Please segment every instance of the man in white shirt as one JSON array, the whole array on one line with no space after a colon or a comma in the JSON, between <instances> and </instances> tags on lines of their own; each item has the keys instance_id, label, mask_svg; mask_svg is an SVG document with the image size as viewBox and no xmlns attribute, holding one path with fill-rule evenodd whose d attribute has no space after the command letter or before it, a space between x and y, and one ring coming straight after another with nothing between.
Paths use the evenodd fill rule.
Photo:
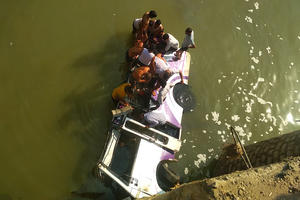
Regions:
<instances>
[{"instance_id":1,"label":"man in white shirt","mask_svg":"<svg viewBox=\"0 0 300 200\"><path fill-rule=\"evenodd\" d=\"M162 125L166 123L167 121L166 115L164 114L163 110L159 110L157 109L152 111L151 111L144 114L144 118L146 122L146 126L147 128L152 127L154 127L158 125Z\"/></svg>"},{"instance_id":2,"label":"man in white shirt","mask_svg":"<svg viewBox=\"0 0 300 200\"><path fill-rule=\"evenodd\" d=\"M194 34L193 30L189 27L185 30L185 37L183 41L182 46L179 50L176 51L175 55L176 60L180 59L183 52L183 51L187 51L189 47L190 48L194 48L196 47L195 45L194 38Z\"/></svg>"},{"instance_id":3,"label":"man in white shirt","mask_svg":"<svg viewBox=\"0 0 300 200\"><path fill-rule=\"evenodd\" d=\"M169 67L165 61L159 56L162 54L158 54L152 61L151 63L151 67L155 73L159 76L160 79L163 79L164 72L169 69Z\"/></svg>"},{"instance_id":4,"label":"man in white shirt","mask_svg":"<svg viewBox=\"0 0 300 200\"><path fill-rule=\"evenodd\" d=\"M142 30L145 31L149 28L148 27L150 19L157 17L157 15L156 11L152 10L151 11L145 12L142 17L142 18L135 19L133 22L133 31L132 31L134 34L137 33L140 29L144 29Z\"/></svg>"},{"instance_id":5,"label":"man in white shirt","mask_svg":"<svg viewBox=\"0 0 300 200\"><path fill-rule=\"evenodd\" d=\"M138 61L140 65L144 65L149 66L153 57L155 56L154 53L150 52L148 49L144 48L140 55L139 54Z\"/></svg>"},{"instance_id":6,"label":"man in white shirt","mask_svg":"<svg viewBox=\"0 0 300 200\"><path fill-rule=\"evenodd\" d=\"M142 18L136 18L138 19L134 19L132 26L133 28L132 32L133 34L137 33L140 28L141 22L142 22Z\"/></svg>"},{"instance_id":7,"label":"man in white shirt","mask_svg":"<svg viewBox=\"0 0 300 200\"><path fill-rule=\"evenodd\" d=\"M193 48L197 47L195 46L194 37L194 33L193 31L190 27L186 29L185 32L185 37L182 44L182 48Z\"/></svg>"},{"instance_id":8,"label":"man in white shirt","mask_svg":"<svg viewBox=\"0 0 300 200\"><path fill-rule=\"evenodd\" d=\"M172 35L170 33L166 33L163 35L163 39L166 43L165 50L164 48L165 52L172 52L176 51L179 47L179 43L177 39Z\"/></svg>"},{"instance_id":9,"label":"man in white shirt","mask_svg":"<svg viewBox=\"0 0 300 200\"><path fill-rule=\"evenodd\" d=\"M161 53L160 53L156 55L154 59L152 59L150 66L151 70L155 72L158 76L160 79L165 80L165 79L170 77L171 75L175 73L179 73L182 80L183 80L181 71L176 69L170 68L170 67L167 63L165 59L163 58Z\"/></svg>"}]
</instances>

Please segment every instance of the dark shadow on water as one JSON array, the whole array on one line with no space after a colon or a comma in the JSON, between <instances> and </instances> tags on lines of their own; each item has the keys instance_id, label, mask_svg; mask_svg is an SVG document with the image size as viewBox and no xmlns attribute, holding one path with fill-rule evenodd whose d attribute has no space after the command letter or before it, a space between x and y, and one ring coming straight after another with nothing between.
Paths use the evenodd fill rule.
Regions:
<instances>
[{"instance_id":1,"label":"dark shadow on water","mask_svg":"<svg viewBox=\"0 0 300 200\"><path fill-rule=\"evenodd\" d=\"M111 119L111 111L112 107L111 96L112 89L117 86L123 81L126 80L127 66L125 59L125 54L130 45L131 37L131 33L121 33L112 36L107 41L105 45L99 47L99 51L86 54L79 58L71 65L73 69L84 68L88 68L94 70L98 77L98 81L93 85L88 86L88 88L79 88L69 93L63 103L66 108L66 112L59 120L59 126L62 131L79 140L84 144L85 148L78 162L77 166L74 166L73 177L73 182L82 184L81 187L73 189L70 193L69 200L82 199L76 195L71 195L72 192L106 193L102 196L95 199L113 199L107 190L100 181L95 179L91 172L95 166L101 154L105 142ZM93 185L98 185L98 187L86 186L90 184Z\"/></svg>"},{"instance_id":2,"label":"dark shadow on water","mask_svg":"<svg viewBox=\"0 0 300 200\"><path fill-rule=\"evenodd\" d=\"M280 195L273 199L278 200L299 200L300 198L300 193L296 193L292 194Z\"/></svg>"},{"instance_id":3,"label":"dark shadow on water","mask_svg":"<svg viewBox=\"0 0 300 200\"><path fill-rule=\"evenodd\" d=\"M128 65L125 58L127 49L132 46L133 42L133 36L129 33L119 33L114 35L109 38L104 46L99 47L99 50L100 51L84 55L76 60L73 64L73 67L78 68L83 68L92 67L96 68L95 70L99 75L99 80L104 80L109 81L112 79L103 79L103 77L107 77L112 75L120 78L120 73L116 74L117 71L122 73L121 77L126 79L126 72L128 72Z\"/></svg>"},{"instance_id":4,"label":"dark shadow on water","mask_svg":"<svg viewBox=\"0 0 300 200\"><path fill-rule=\"evenodd\" d=\"M0 194L0 200L12 200L12 197L8 194Z\"/></svg>"}]
</instances>

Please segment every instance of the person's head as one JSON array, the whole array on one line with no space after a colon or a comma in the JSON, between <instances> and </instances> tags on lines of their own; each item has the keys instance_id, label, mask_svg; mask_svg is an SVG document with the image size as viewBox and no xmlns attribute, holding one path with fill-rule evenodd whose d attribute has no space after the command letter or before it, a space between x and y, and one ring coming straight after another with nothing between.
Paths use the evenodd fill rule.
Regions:
<instances>
[{"instance_id":1,"label":"person's head","mask_svg":"<svg viewBox=\"0 0 300 200\"><path fill-rule=\"evenodd\" d=\"M157 27L161 25L161 20L159 19L155 21L155 26Z\"/></svg>"},{"instance_id":2,"label":"person's head","mask_svg":"<svg viewBox=\"0 0 300 200\"><path fill-rule=\"evenodd\" d=\"M143 48L143 42L139 43L138 47L141 48Z\"/></svg>"},{"instance_id":3,"label":"person's head","mask_svg":"<svg viewBox=\"0 0 300 200\"><path fill-rule=\"evenodd\" d=\"M135 42L135 46L139 47L143 47L143 42L140 40L136 40Z\"/></svg>"},{"instance_id":4,"label":"person's head","mask_svg":"<svg viewBox=\"0 0 300 200\"><path fill-rule=\"evenodd\" d=\"M162 38L165 33L164 32L164 28L162 28L159 33L158 32L156 37L160 39Z\"/></svg>"},{"instance_id":5,"label":"person's head","mask_svg":"<svg viewBox=\"0 0 300 200\"><path fill-rule=\"evenodd\" d=\"M169 36L166 32L163 36L163 40L168 40L169 38Z\"/></svg>"},{"instance_id":6,"label":"person's head","mask_svg":"<svg viewBox=\"0 0 300 200\"><path fill-rule=\"evenodd\" d=\"M141 41L140 41L137 46L140 48L143 48L144 43Z\"/></svg>"},{"instance_id":7,"label":"person's head","mask_svg":"<svg viewBox=\"0 0 300 200\"><path fill-rule=\"evenodd\" d=\"M172 73L168 68L164 73L163 76L163 81L166 81L171 77Z\"/></svg>"},{"instance_id":8,"label":"person's head","mask_svg":"<svg viewBox=\"0 0 300 200\"><path fill-rule=\"evenodd\" d=\"M152 10L149 12L149 17L152 18L158 17L157 16L157 15L156 11Z\"/></svg>"},{"instance_id":9,"label":"person's head","mask_svg":"<svg viewBox=\"0 0 300 200\"><path fill-rule=\"evenodd\" d=\"M161 52L157 52L155 55L160 58L164 57L163 56Z\"/></svg>"},{"instance_id":10,"label":"person's head","mask_svg":"<svg viewBox=\"0 0 300 200\"><path fill-rule=\"evenodd\" d=\"M149 82L152 78L152 74L149 72L147 72L143 74L141 78L147 82Z\"/></svg>"},{"instance_id":11,"label":"person's head","mask_svg":"<svg viewBox=\"0 0 300 200\"><path fill-rule=\"evenodd\" d=\"M191 35L192 31L193 31L192 28L188 27L185 31L185 34L190 35Z\"/></svg>"},{"instance_id":12,"label":"person's head","mask_svg":"<svg viewBox=\"0 0 300 200\"><path fill-rule=\"evenodd\" d=\"M127 85L124 89L126 94L129 96L132 96L133 94L133 89L131 85Z\"/></svg>"},{"instance_id":13,"label":"person's head","mask_svg":"<svg viewBox=\"0 0 300 200\"><path fill-rule=\"evenodd\" d=\"M154 48L152 52L156 55L160 52L158 50Z\"/></svg>"}]
</instances>

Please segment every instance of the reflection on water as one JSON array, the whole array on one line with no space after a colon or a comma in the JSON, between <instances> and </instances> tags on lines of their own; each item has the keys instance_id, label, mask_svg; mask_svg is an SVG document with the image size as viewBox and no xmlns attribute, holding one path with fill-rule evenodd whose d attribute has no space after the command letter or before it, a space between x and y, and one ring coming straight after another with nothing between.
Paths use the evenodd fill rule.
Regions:
<instances>
[{"instance_id":1,"label":"reflection on water","mask_svg":"<svg viewBox=\"0 0 300 200\"><path fill-rule=\"evenodd\" d=\"M143 2L125 3L119 0L104 3L94 0L87 2L77 1L58 1L40 2L11 0L0 2L0 79L2 95L0 99L0 130L2 134L0 157L6 163L1 166L0 199L80 199L71 195L71 191L96 193L105 192L104 200L112 198L112 193L92 176L91 172L102 150L111 118L110 111L110 96L112 89L126 78L125 52L129 46L132 20L150 8L156 10L166 30L182 42L186 26L190 26L194 29L197 48L190 51L192 59L189 84L196 100L193 112L186 112L183 118L183 147L177 155L178 161L177 170L186 181L200 177L209 176L209 163L218 156L223 145L232 141L228 126L234 126L245 144L252 143L297 129L300 109L299 102L300 25L299 1L293 0L254 1L248 0L220 2L216 0L166 1Z\"/></svg>"}]
</instances>

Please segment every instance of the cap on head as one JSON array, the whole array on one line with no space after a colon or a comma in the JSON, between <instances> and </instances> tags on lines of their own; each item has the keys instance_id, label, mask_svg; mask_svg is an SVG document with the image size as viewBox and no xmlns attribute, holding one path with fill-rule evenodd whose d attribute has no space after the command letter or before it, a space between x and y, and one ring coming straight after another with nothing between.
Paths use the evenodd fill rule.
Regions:
<instances>
[{"instance_id":1,"label":"cap on head","mask_svg":"<svg viewBox=\"0 0 300 200\"><path fill-rule=\"evenodd\" d=\"M157 16L157 15L156 11L152 10L149 12L149 17L152 18L158 17Z\"/></svg>"},{"instance_id":2,"label":"cap on head","mask_svg":"<svg viewBox=\"0 0 300 200\"><path fill-rule=\"evenodd\" d=\"M169 39L169 36L166 32L163 36L164 41L165 40Z\"/></svg>"},{"instance_id":3,"label":"cap on head","mask_svg":"<svg viewBox=\"0 0 300 200\"><path fill-rule=\"evenodd\" d=\"M192 28L188 27L187 29L186 27L185 33L191 33L193 31Z\"/></svg>"},{"instance_id":4,"label":"cap on head","mask_svg":"<svg viewBox=\"0 0 300 200\"><path fill-rule=\"evenodd\" d=\"M170 77L171 77L172 73L169 69L165 71L163 75L163 80L167 81Z\"/></svg>"},{"instance_id":5,"label":"cap on head","mask_svg":"<svg viewBox=\"0 0 300 200\"><path fill-rule=\"evenodd\" d=\"M160 24L161 26L161 20L159 19L155 21L155 25L159 26Z\"/></svg>"}]
</instances>

